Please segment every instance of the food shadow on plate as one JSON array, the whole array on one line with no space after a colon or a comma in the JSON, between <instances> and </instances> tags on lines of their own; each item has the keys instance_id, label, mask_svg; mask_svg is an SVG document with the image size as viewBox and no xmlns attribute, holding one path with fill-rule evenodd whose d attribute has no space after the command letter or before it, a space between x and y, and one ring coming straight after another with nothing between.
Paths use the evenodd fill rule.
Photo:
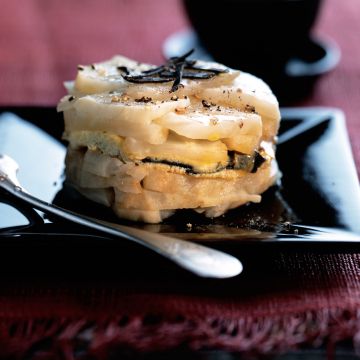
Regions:
<instances>
[{"instance_id":1,"label":"food shadow on plate","mask_svg":"<svg viewBox=\"0 0 360 360\"><path fill-rule=\"evenodd\" d=\"M259 204L248 204L239 208L231 210L225 215L215 218L208 218L191 210L179 210L172 216L159 224L153 224L137 223L117 218L110 209L95 203L85 198L69 185L65 183L62 190L57 194L54 200L55 204L82 214L103 220L118 223L143 229L148 231L170 235L179 238L197 241L210 241L237 240L264 239L273 235L273 233L280 232L287 227L289 223L298 220L296 216L282 197L280 189L278 185L274 186L263 195L263 201Z\"/></svg>"}]
</instances>

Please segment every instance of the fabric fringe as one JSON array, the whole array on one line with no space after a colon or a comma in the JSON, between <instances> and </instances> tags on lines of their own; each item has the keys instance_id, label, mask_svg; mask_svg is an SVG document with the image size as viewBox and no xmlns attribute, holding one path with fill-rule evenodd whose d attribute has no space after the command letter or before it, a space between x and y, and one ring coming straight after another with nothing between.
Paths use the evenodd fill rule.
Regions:
<instances>
[{"instance_id":1,"label":"fabric fringe","mask_svg":"<svg viewBox=\"0 0 360 360\"><path fill-rule=\"evenodd\" d=\"M332 348L340 341L352 339L356 353L360 353L360 311L355 309L351 311L335 308L265 318L241 317L236 320L216 317L201 318L197 317L187 318L180 314L173 318L165 318L159 313L150 313L132 317L124 315L109 319L95 319L91 321L79 318L39 319L34 320L2 318L0 322L0 357L16 359L88 359L108 359L110 355L125 349L139 352L170 351L180 347L191 351L215 349L239 353L260 354L284 353L302 346L318 347L325 344Z\"/></svg>"}]
</instances>

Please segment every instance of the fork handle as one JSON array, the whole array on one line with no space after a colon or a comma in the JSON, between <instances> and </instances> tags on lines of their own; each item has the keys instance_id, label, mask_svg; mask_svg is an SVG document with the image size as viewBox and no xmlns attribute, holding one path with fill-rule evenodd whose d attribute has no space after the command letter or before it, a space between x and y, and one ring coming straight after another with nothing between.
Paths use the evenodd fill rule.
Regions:
<instances>
[{"instance_id":1,"label":"fork handle","mask_svg":"<svg viewBox=\"0 0 360 360\"><path fill-rule=\"evenodd\" d=\"M15 184L7 175L0 170L0 187L13 196L31 205L35 208L45 213L50 214L113 236L123 238L145 246L195 274L202 277L221 278L227 278L235 276L241 273L243 267L240 261L231 255L205 246L159 234L146 231L123 225L106 222L71 211L41 200L26 192L19 184Z\"/></svg>"}]
</instances>

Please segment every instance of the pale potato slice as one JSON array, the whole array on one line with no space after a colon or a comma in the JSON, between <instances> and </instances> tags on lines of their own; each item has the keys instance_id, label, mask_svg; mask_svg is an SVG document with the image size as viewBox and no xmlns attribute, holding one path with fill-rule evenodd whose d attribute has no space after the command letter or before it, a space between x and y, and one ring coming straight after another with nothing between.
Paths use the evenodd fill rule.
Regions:
<instances>
[{"instance_id":1,"label":"pale potato slice","mask_svg":"<svg viewBox=\"0 0 360 360\"><path fill-rule=\"evenodd\" d=\"M233 150L241 153L250 155L254 153L254 149L255 151L258 147L260 141L258 136L244 135L237 135L239 136L229 138L225 138L221 140L226 146L227 146L228 150Z\"/></svg>"},{"instance_id":2,"label":"pale potato slice","mask_svg":"<svg viewBox=\"0 0 360 360\"><path fill-rule=\"evenodd\" d=\"M136 176L132 176L132 169L137 166L133 164L123 164L118 160L102 154L89 150L83 155L79 150L69 150L67 156L66 160L68 179L75 185L83 189L97 189L116 188L122 191L136 194L142 192L142 186L140 185L141 177ZM143 176L147 175L147 171L143 169ZM76 163L76 167L71 166Z\"/></svg>"},{"instance_id":3,"label":"pale potato slice","mask_svg":"<svg viewBox=\"0 0 360 360\"><path fill-rule=\"evenodd\" d=\"M112 91L113 90L121 90L127 87L128 83L121 75L121 71L119 71L118 67L124 66L132 70L139 71L147 70L155 66L152 65L139 63L123 56L118 55L109 60L89 65L79 65L77 75L74 84L74 91L83 94L92 94Z\"/></svg>"},{"instance_id":4,"label":"pale potato slice","mask_svg":"<svg viewBox=\"0 0 360 360\"><path fill-rule=\"evenodd\" d=\"M81 164L82 170L101 177L111 177L115 176L120 177L125 177L130 176L138 182L139 182L148 174L148 170L144 167L131 162L124 163L117 158L104 154L96 150L90 150L90 149L86 151Z\"/></svg>"},{"instance_id":5,"label":"pale potato slice","mask_svg":"<svg viewBox=\"0 0 360 360\"><path fill-rule=\"evenodd\" d=\"M122 168L123 162L127 162L127 166L130 166L130 162L139 162L145 159L155 161L163 161L176 164L189 166L196 172L213 172L218 170L227 166L228 162L228 150L225 144L220 141L195 140L186 138L171 132L166 142L162 144L154 145L144 141L130 137L124 138L116 135L98 131L76 131L66 135L64 139L68 140L72 149L78 149L85 148L89 149L85 155L85 164L86 170L100 176L107 176L111 175L121 167ZM133 168L136 165L132 163Z\"/></svg>"},{"instance_id":6,"label":"pale potato slice","mask_svg":"<svg viewBox=\"0 0 360 360\"><path fill-rule=\"evenodd\" d=\"M126 90L129 95L141 96L148 96L158 100L166 100L171 98L170 90L172 86L173 81L162 83L133 84L125 80L122 75L121 67L125 67L135 74L139 74L143 71L154 68L156 66L134 61L123 56L118 55L109 60L89 65L79 65L75 81L71 87L71 93L80 94L93 94L112 91L121 91ZM180 96L193 94L196 89L200 89L206 87L215 87L221 84L230 84L240 71L230 69L220 64L200 61L197 61L197 65L206 68L211 68L219 70L226 70L226 72L207 80L187 79L183 79L182 83L185 87L180 89L174 94Z\"/></svg>"},{"instance_id":7,"label":"pale potato slice","mask_svg":"<svg viewBox=\"0 0 360 360\"><path fill-rule=\"evenodd\" d=\"M178 163L191 166L194 171L200 172L215 171L219 168L227 167L228 159L227 146L220 141L192 140L178 135L172 132L164 144L155 145L133 138L127 137L123 143L123 150L127 158L134 161L149 158L153 160L165 161L169 162Z\"/></svg>"},{"instance_id":8,"label":"pale potato slice","mask_svg":"<svg viewBox=\"0 0 360 360\"><path fill-rule=\"evenodd\" d=\"M232 144L232 150L236 150L245 153L252 153L259 141L253 141L255 137L260 140L262 132L262 124L260 116L254 113L241 112L235 109L221 107L219 112L218 107L214 106L208 110L202 109L197 106L193 107L191 106L181 113L170 112L160 118L156 119L156 123L177 133L178 134L188 138L215 141L223 139L235 139L228 144ZM239 139L243 138L245 142L237 141L237 137ZM250 136L251 138L245 140L244 136Z\"/></svg>"},{"instance_id":9,"label":"pale potato slice","mask_svg":"<svg viewBox=\"0 0 360 360\"><path fill-rule=\"evenodd\" d=\"M205 89L198 95L210 102L214 102L222 105L250 111L254 111L261 115L263 124L263 139L268 140L275 136L278 130L280 118L279 104L276 98L267 85L260 79L250 74L241 71L240 75L235 78L231 85L224 85L219 87L207 88Z\"/></svg>"},{"instance_id":10,"label":"pale potato slice","mask_svg":"<svg viewBox=\"0 0 360 360\"><path fill-rule=\"evenodd\" d=\"M140 193L136 194L120 191L115 187L115 203L121 204L122 208L149 210L179 209L193 208L191 209L213 207L222 205L228 208L232 203L243 204L249 202L259 202L261 199L260 193L264 191L267 187L274 182L274 178L269 177L270 166L263 168L264 181L257 175L251 174L232 180L211 179L191 177L187 175L181 175L169 173L165 174L156 174L154 179L150 179L151 174L143 180L144 190ZM177 187L182 183L183 187ZM164 178L159 180L162 175Z\"/></svg>"},{"instance_id":11,"label":"pale potato slice","mask_svg":"<svg viewBox=\"0 0 360 360\"><path fill-rule=\"evenodd\" d=\"M120 170L118 174L106 178L83 172L84 154L81 150L70 150L67 157L68 166L66 167L67 179L85 196L95 201L112 206L115 212L125 218L135 220L140 220L148 222L157 222L168 216L176 209L192 208L197 211L204 212L206 216L219 216L228 209L250 202L259 202L261 198L260 194L277 180L278 172L275 159L269 159L260 167L256 173L249 173L239 170L224 170L223 173L233 173L235 176L213 177L209 175L190 176L173 172L173 167L165 165L159 166L155 164L144 164L136 167L145 169L146 174L141 182L130 174L124 175L124 171ZM115 193L115 198L110 196ZM108 200L112 199L110 205Z\"/></svg>"},{"instance_id":12,"label":"pale potato slice","mask_svg":"<svg viewBox=\"0 0 360 360\"><path fill-rule=\"evenodd\" d=\"M230 86L239 73L239 71L231 70L226 73L220 74L209 79L196 80L192 79L183 79L181 82L182 86L175 92L171 92L173 82L161 83L154 83L136 84L128 83L128 86L125 91L127 95L134 97L134 96L141 97L150 97L155 100L161 101L168 100L174 97L182 98L186 96L190 97L200 93L205 89L215 88L226 84Z\"/></svg>"},{"instance_id":13,"label":"pale potato slice","mask_svg":"<svg viewBox=\"0 0 360 360\"><path fill-rule=\"evenodd\" d=\"M64 110L65 129L65 133L69 133L73 131L87 130L96 131L104 131L123 136L130 136L141 139L153 144L159 144L165 142L168 134L168 130L158 124L153 123L153 120L162 116L178 107L186 107L189 103L189 99L180 99L177 101L171 101L152 103L139 102L132 100L122 100L121 96L106 94L100 95L91 95L71 100L68 97L63 100L67 103L71 103L71 107Z\"/></svg>"}]
</instances>

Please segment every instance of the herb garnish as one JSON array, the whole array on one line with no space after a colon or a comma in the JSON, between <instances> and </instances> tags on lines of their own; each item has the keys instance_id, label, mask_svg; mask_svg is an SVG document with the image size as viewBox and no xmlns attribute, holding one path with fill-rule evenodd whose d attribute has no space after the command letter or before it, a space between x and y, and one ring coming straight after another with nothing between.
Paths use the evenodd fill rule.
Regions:
<instances>
[{"instance_id":1,"label":"herb garnish","mask_svg":"<svg viewBox=\"0 0 360 360\"><path fill-rule=\"evenodd\" d=\"M192 79L209 79L219 74L227 72L229 71L226 69L203 68L200 66L195 66L197 60L190 60L186 59L195 51L193 49L181 56L170 58L164 65L148 70L143 71L139 74L131 75L129 69L124 66L119 66L118 69L123 72L122 76L127 81L134 83L160 83L174 81L170 91L171 92L175 92L182 86L181 81L183 78Z\"/></svg>"}]
</instances>

